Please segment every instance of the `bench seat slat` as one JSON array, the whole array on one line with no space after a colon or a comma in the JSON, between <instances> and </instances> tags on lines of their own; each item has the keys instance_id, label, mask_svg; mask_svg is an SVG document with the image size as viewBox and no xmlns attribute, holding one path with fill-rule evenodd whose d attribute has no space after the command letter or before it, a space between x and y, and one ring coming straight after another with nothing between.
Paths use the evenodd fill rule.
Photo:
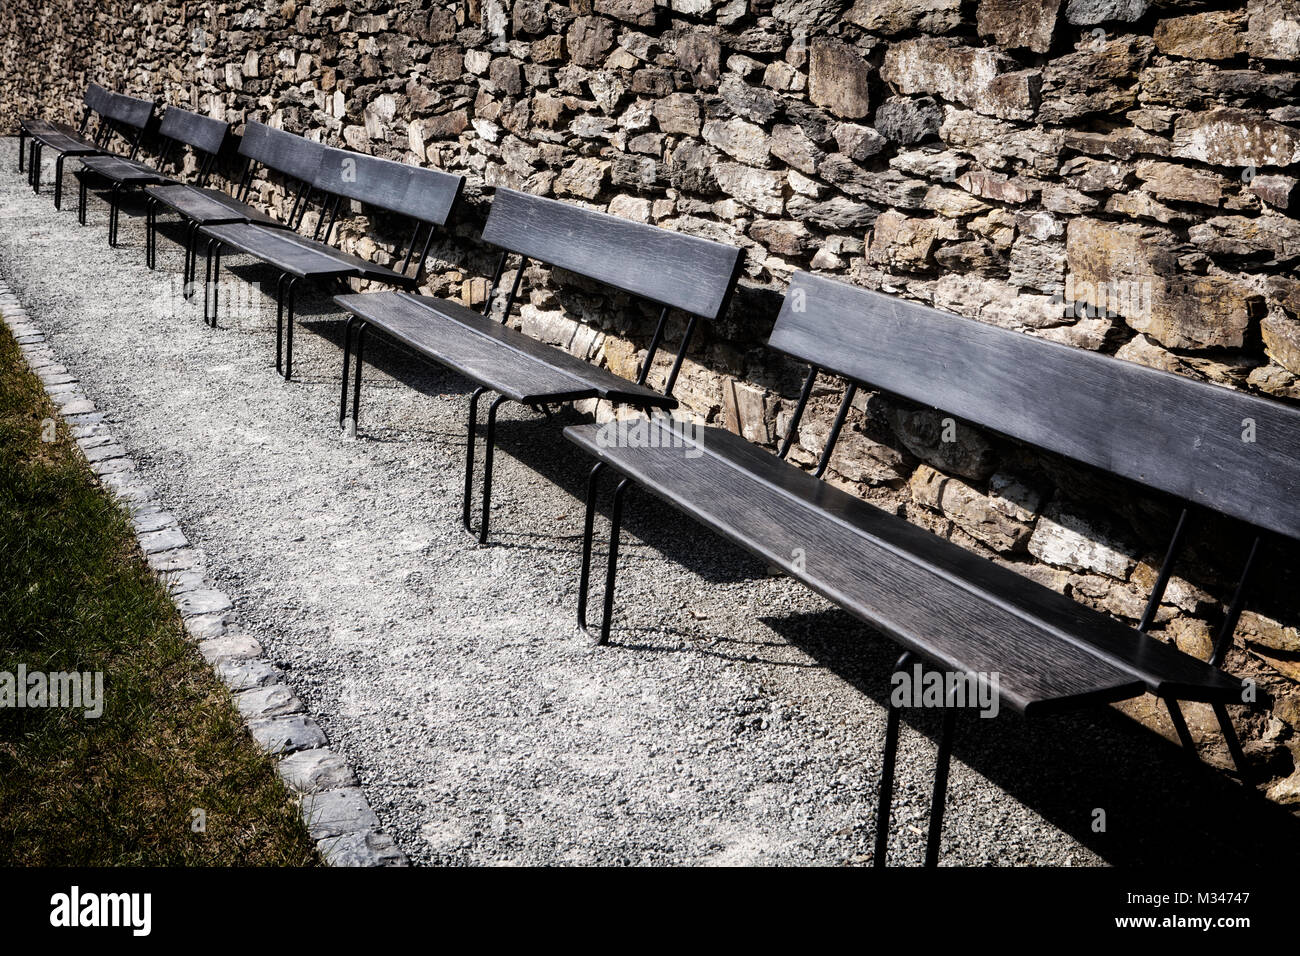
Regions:
<instances>
[{"instance_id":1,"label":"bench seat slat","mask_svg":"<svg viewBox=\"0 0 1300 956\"><path fill-rule=\"evenodd\" d=\"M801 501L715 453L687 459L683 447L631 447L603 442L599 425L570 426L564 434L594 456L614 466L706 526L778 566L798 580L934 664L964 672L997 673L1002 700L1020 712L1062 710L1140 695L1143 681L1030 620L933 571L921 561L904 559L879 538L854 530L811 503ZM702 447L729 433L709 429ZM800 551L805 555L802 570L794 567L794 555Z\"/></svg>"},{"instance_id":2,"label":"bench seat slat","mask_svg":"<svg viewBox=\"0 0 1300 956\"><path fill-rule=\"evenodd\" d=\"M51 121L40 118L34 118L21 121L21 128L30 135L35 136L39 134L53 134L57 133L75 138L80 138L81 134L77 128L68 124L55 121Z\"/></svg>"},{"instance_id":3,"label":"bench seat slat","mask_svg":"<svg viewBox=\"0 0 1300 956\"><path fill-rule=\"evenodd\" d=\"M640 386L564 351L534 339L455 302L432 297L394 292L349 294L334 298L337 304L404 342L407 346L516 401L527 403L568 401L596 397L618 402L668 408L675 407L677 402L645 386Z\"/></svg>"},{"instance_id":4,"label":"bench seat slat","mask_svg":"<svg viewBox=\"0 0 1300 956\"><path fill-rule=\"evenodd\" d=\"M33 138L43 146L52 150L69 156L88 155L103 153L105 151L83 136L71 135L56 129L33 133Z\"/></svg>"},{"instance_id":5,"label":"bench seat slat","mask_svg":"<svg viewBox=\"0 0 1300 956\"><path fill-rule=\"evenodd\" d=\"M560 370L531 361L521 361L518 355L501 347L463 324L453 321L417 303L392 294L370 293L337 296L334 301L344 309L366 320L370 325L423 357L432 358L478 384L486 386L518 402L574 400L593 397L592 388ZM373 301L382 297L393 299L386 307Z\"/></svg>"},{"instance_id":6,"label":"bench seat slat","mask_svg":"<svg viewBox=\"0 0 1300 956\"><path fill-rule=\"evenodd\" d=\"M255 224L243 222L203 227L199 232L200 236L216 239L240 252L253 256L285 273L302 278L318 278L334 276L372 279L402 285L411 285L411 278L357 256L346 253L330 245L312 240L285 229L270 229Z\"/></svg>"},{"instance_id":7,"label":"bench seat slat","mask_svg":"<svg viewBox=\"0 0 1300 956\"><path fill-rule=\"evenodd\" d=\"M82 168L90 171L112 182L122 184L156 184L173 183L175 180L141 162L112 154L101 154L85 157L81 160Z\"/></svg>"},{"instance_id":8,"label":"bench seat slat","mask_svg":"<svg viewBox=\"0 0 1300 956\"><path fill-rule=\"evenodd\" d=\"M270 228L289 228L257 208L242 202L216 188L177 184L146 186L146 194L185 217L202 225L212 225L245 222L252 222Z\"/></svg>"},{"instance_id":9,"label":"bench seat slat","mask_svg":"<svg viewBox=\"0 0 1300 956\"><path fill-rule=\"evenodd\" d=\"M686 459L681 447L659 449L659 455L668 459L657 464L682 489L694 487L699 460L716 461L736 472L737 480L760 482L789 501L792 509L811 509L835 526L825 547L837 554L854 539L863 536L895 556L893 560L916 564L935 577L956 586L1038 628L1052 644L1062 640L1142 681L1149 691L1189 700L1233 702L1240 700L1241 682L1212 666L1180 652L1075 601L829 485L725 430L708 428L699 442L701 459ZM575 432L573 437L599 457L624 470L628 448L603 448ZM737 521L745 520L742 492L724 488L716 493L737 498ZM696 502L686 509L693 514Z\"/></svg>"}]
</instances>

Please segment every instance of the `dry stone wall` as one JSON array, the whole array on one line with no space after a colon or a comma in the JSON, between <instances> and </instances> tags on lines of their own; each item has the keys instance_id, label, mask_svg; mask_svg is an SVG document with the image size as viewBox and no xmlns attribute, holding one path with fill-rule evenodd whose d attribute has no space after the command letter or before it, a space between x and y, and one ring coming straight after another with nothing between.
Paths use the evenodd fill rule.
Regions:
<instances>
[{"instance_id":1,"label":"dry stone wall","mask_svg":"<svg viewBox=\"0 0 1300 956\"><path fill-rule=\"evenodd\" d=\"M239 122L254 118L352 149L466 173L472 185L456 238L437 247L429 288L481 302L491 259L472 242L492 186L508 185L746 247L746 275L729 317L697 337L678 388L688 412L768 445L784 433L802 370L761 347L791 271L808 268L1011 329L1285 401L1300 400L1300 190L1299 0L517 0L314 0L140 3L47 1L0 10L2 127L31 112L68 117L88 79ZM952 442L940 414L864 392L833 463L831 481L1083 602L1135 622L1176 516L1170 504L1065 462L964 427ZM1300 624L1290 550L1274 551L1240 626L1228 667L1259 682L1261 707L1234 712L1254 758L1269 770L1272 799L1300 805ZM532 334L630 375L651 334L653 316L585 284L531 270L518 322ZM1205 520L1158 616L1154 636L1204 657L1245 546L1240 528ZM798 437L793 457L810 464L827 432L839 388L824 384ZM386 261L399 237L351 222L344 242L362 254ZM1210 759L1224 759L1209 716L1193 707L1192 724ZM1147 700L1129 710L1168 733L1160 710ZM272 206L283 200L269 181L259 195Z\"/></svg>"}]
</instances>

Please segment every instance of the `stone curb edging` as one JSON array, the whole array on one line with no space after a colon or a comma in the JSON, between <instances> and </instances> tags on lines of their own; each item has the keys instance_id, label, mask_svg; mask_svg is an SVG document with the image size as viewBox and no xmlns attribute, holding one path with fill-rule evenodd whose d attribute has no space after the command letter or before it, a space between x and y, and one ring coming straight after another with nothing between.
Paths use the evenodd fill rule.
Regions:
<instances>
[{"instance_id":1,"label":"stone curb edging","mask_svg":"<svg viewBox=\"0 0 1300 956\"><path fill-rule=\"evenodd\" d=\"M389 835L383 833L354 772L285 681L285 674L263 655L262 645L239 627L230 597L212 586L204 571L204 556L190 544L174 516L163 509L152 488L138 476L136 465L110 431L105 417L84 394L76 377L60 364L44 333L35 325L7 284L0 280L0 316L14 336L29 368L40 380L101 485L126 509L144 557L171 595L183 621L186 634L225 685L257 745L277 760L277 770L288 788L300 797L303 819L325 862L333 866L407 866L410 861Z\"/></svg>"}]
</instances>

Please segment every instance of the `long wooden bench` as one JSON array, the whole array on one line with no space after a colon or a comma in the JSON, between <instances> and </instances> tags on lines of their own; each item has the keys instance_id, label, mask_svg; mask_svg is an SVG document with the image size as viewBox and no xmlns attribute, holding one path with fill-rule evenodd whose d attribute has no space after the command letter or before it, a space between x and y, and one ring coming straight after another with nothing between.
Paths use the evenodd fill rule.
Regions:
<instances>
[{"instance_id":1,"label":"long wooden bench","mask_svg":"<svg viewBox=\"0 0 1300 956\"><path fill-rule=\"evenodd\" d=\"M146 263L152 270L156 264L157 215L164 209L178 215L184 223L185 250L184 281L188 298L197 267L197 231L204 226L252 223L268 228L295 230L308 207L306 195L317 172L325 149L323 145L255 121L248 121L240 138L236 154L245 161L233 194L214 187L192 184L149 185L145 190L147 200ZM254 178L259 166L280 175L287 190L296 196L285 222L278 220L249 202Z\"/></svg>"},{"instance_id":2,"label":"long wooden bench","mask_svg":"<svg viewBox=\"0 0 1300 956\"><path fill-rule=\"evenodd\" d=\"M1211 703L1240 773L1248 768L1224 705L1243 702L1242 683L1219 669L1230 646L1263 533L1300 538L1300 409L992 326L817 276L796 274L768 344L812 365L778 457L720 428L690 428L666 418L569 427L566 436L597 459L589 482L578 603L578 622L586 629L595 512L601 473L610 468L621 477L614 495L599 642L609 641L624 495L633 482L808 586L903 647L900 669L912 658L951 674L998 675L1000 700L1025 715L1090 706L1150 692L1165 701L1183 746L1196 753L1178 701ZM1184 505L1139 627L1132 628L821 481L858 386L874 388L950 413L961 420L1097 468L1179 500ZM1217 512L1251 525L1254 543L1208 662L1198 660L1145 634L1167 589L1194 508ZM838 374L849 382L814 475L784 461L816 379L822 373ZM937 863L955 710L947 708L942 726L926 863ZM875 863L885 862L899 713L891 705L887 726Z\"/></svg>"},{"instance_id":3,"label":"long wooden bench","mask_svg":"<svg viewBox=\"0 0 1300 956\"><path fill-rule=\"evenodd\" d=\"M32 131L29 158L31 183L35 192L39 193L41 165L44 150L49 149L57 154L54 199L56 209L61 209L62 187L65 161L69 158L79 158L110 153L117 137L126 146L126 158L135 159L143 136L153 119L155 106L152 100L115 93L100 88L94 97L94 107L90 110L97 118L94 139L86 139L84 128L76 133L56 126L49 129ZM84 214L80 220L84 226Z\"/></svg>"},{"instance_id":4,"label":"long wooden bench","mask_svg":"<svg viewBox=\"0 0 1300 956\"><path fill-rule=\"evenodd\" d=\"M35 185L33 179L36 171L25 164L26 140L39 134L48 136L59 134L68 138L80 140L85 148L95 151L99 148L88 134L91 120L98 115L110 96L110 91L98 84L91 82L83 95L83 106L80 119L77 126L38 117L25 118L19 122L17 168L20 173L27 169L29 185Z\"/></svg>"},{"instance_id":5,"label":"long wooden bench","mask_svg":"<svg viewBox=\"0 0 1300 956\"><path fill-rule=\"evenodd\" d=\"M470 400L462 521L470 532L478 401L487 390L497 393L488 411L479 540L487 542L497 413L507 400L546 410L549 405L592 398L649 409L677 407L672 391L698 319L715 320L724 313L742 262L741 251L734 247L673 232L565 203L502 188L497 191L481 239L501 251L482 314L446 299L392 292L338 296L334 301L351 314L346 331L339 418L341 428L346 421L350 356L355 349L356 361L351 414L354 429L359 408L364 335L376 330L420 357L452 369L477 385ZM629 294L659 308L657 325L635 383L507 326L523 274L532 259ZM661 393L646 384L648 373L663 342L672 309L688 315L675 358ZM521 257L498 321L489 315L509 257Z\"/></svg>"},{"instance_id":6,"label":"long wooden bench","mask_svg":"<svg viewBox=\"0 0 1300 956\"><path fill-rule=\"evenodd\" d=\"M76 172L80 182L79 197L79 217L84 223L88 187L92 184L107 183L110 187L109 195L110 211L108 230L108 244L116 247L122 191L152 186L179 185L172 175L163 170L175 161L178 170L183 163L185 148L192 150L197 161L196 186L202 189L216 162L229 134L229 124L219 120L176 107L169 107L163 116L157 132L162 144L156 168L138 160L109 154L90 155L81 158L81 168Z\"/></svg>"},{"instance_id":7,"label":"long wooden bench","mask_svg":"<svg viewBox=\"0 0 1300 956\"><path fill-rule=\"evenodd\" d=\"M205 225L198 230L198 239L207 241L209 264L205 288L218 282L222 247L253 257L278 271L276 365L286 379L291 379L295 290L300 281L346 280L355 279L381 282L407 289L417 286L435 230L446 225L464 184L464 177L335 148L324 148L303 202L317 194L322 210L311 238L292 230L274 229L252 222ZM329 243L341 204L347 199L406 219L413 228L400 266L394 269L346 252ZM216 325L217 298L214 287L211 325Z\"/></svg>"}]
</instances>

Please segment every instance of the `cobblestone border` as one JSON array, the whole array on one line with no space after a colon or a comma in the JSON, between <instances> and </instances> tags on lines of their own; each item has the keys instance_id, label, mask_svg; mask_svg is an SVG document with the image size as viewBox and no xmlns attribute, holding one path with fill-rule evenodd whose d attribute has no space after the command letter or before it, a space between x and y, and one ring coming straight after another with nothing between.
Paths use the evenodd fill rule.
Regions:
<instances>
[{"instance_id":1,"label":"cobblestone border","mask_svg":"<svg viewBox=\"0 0 1300 956\"><path fill-rule=\"evenodd\" d=\"M6 283L0 280L0 316L15 337L29 367L40 380L101 484L126 511L146 560L170 592L184 622L186 634L226 687L257 745L277 759L278 772L292 793L298 794L304 820L324 860L332 866L409 866L409 859L383 831L345 758L330 747L326 734L285 681L285 674L264 656L261 644L239 626L230 597L213 587L205 572L205 556L191 546L174 516L166 511L108 427L105 414L93 405Z\"/></svg>"}]
</instances>

